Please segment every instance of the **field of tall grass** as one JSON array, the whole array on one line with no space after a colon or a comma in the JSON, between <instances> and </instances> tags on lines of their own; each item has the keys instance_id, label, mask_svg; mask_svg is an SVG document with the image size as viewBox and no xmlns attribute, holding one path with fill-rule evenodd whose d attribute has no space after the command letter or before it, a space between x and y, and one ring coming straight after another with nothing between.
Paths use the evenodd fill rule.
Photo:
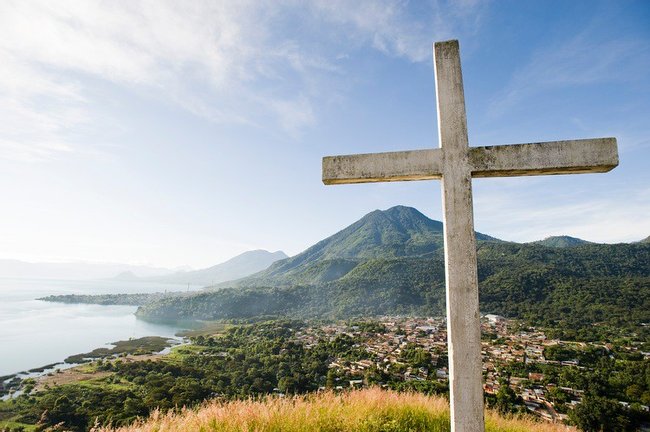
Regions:
<instances>
[{"instance_id":1,"label":"field of tall grass","mask_svg":"<svg viewBox=\"0 0 650 432\"><path fill-rule=\"evenodd\" d=\"M237 431L264 432L340 432L349 431L372 432L413 432L420 431L443 432L450 430L448 402L443 398L411 393L401 393L376 389L367 389L337 394L329 392L289 398L270 397L260 401L209 402L196 409L188 409L181 412L164 414L157 411L148 419L131 426L117 429L99 428L94 432L233 432ZM492 412L486 412L486 429L490 432L553 432L566 431L567 427L526 420L501 417Z\"/></svg>"}]
</instances>

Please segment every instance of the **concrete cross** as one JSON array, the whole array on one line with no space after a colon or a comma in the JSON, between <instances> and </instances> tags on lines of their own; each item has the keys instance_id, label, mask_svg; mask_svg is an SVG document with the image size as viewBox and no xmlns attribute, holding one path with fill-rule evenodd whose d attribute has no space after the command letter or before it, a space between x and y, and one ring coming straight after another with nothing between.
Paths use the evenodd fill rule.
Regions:
<instances>
[{"instance_id":1,"label":"concrete cross","mask_svg":"<svg viewBox=\"0 0 650 432\"><path fill-rule=\"evenodd\" d=\"M471 178L606 172L619 165L616 138L603 138L483 147L469 147L468 142L464 96L458 40L434 43L434 56L440 149L436 149L327 157L323 158L323 181L326 185L337 184L442 179L442 188L445 256L446 300L450 378L451 430L455 432L484 432L482 373L476 243L473 218Z\"/></svg>"}]
</instances>

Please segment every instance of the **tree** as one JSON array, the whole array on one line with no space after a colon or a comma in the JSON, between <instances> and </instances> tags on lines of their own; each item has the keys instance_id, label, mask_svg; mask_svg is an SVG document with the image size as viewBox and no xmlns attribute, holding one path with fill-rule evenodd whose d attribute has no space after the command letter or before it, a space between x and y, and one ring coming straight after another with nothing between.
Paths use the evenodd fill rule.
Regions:
<instances>
[{"instance_id":1,"label":"tree","mask_svg":"<svg viewBox=\"0 0 650 432\"><path fill-rule=\"evenodd\" d=\"M333 369L329 369L327 373L326 382L326 387L331 389L335 387L336 383L336 377L337 379L336 373Z\"/></svg>"},{"instance_id":2,"label":"tree","mask_svg":"<svg viewBox=\"0 0 650 432\"><path fill-rule=\"evenodd\" d=\"M583 398L581 403L577 405L575 409L569 413L570 418L575 425L585 432L601 432L608 431L615 432L620 431L635 430L631 426L623 411L623 407L615 401L598 396L588 395Z\"/></svg>"},{"instance_id":3,"label":"tree","mask_svg":"<svg viewBox=\"0 0 650 432\"><path fill-rule=\"evenodd\" d=\"M278 387L280 391L287 394L296 392L298 384L296 380L292 377L290 376L286 376L281 378L278 382Z\"/></svg>"},{"instance_id":4,"label":"tree","mask_svg":"<svg viewBox=\"0 0 650 432\"><path fill-rule=\"evenodd\" d=\"M516 411L515 405L521 400L507 383L503 383L499 389L496 394L496 400L495 407L499 412L503 413L507 413Z\"/></svg>"}]
</instances>

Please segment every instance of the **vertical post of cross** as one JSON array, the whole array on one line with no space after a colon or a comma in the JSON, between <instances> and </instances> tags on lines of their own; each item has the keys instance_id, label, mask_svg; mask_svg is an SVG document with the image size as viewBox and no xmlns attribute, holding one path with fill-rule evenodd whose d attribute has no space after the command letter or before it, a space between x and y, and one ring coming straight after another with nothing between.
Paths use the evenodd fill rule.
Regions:
<instances>
[{"instance_id":1,"label":"vertical post of cross","mask_svg":"<svg viewBox=\"0 0 650 432\"><path fill-rule=\"evenodd\" d=\"M471 174L463 85L458 41L434 43L434 61L437 97L439 140L443 155L442 191L444 230L446 288L446 301L450 382L451 428L452 432L480 432L484 431L481 348L476 243L473 216Z\"/></svg>"}]
</instances>

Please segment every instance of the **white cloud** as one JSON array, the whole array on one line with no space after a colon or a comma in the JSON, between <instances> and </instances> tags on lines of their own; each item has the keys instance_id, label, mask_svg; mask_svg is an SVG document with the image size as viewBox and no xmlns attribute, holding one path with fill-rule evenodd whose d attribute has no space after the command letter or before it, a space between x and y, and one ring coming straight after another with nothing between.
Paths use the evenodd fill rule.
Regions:
<instances>
[{"instance_id":1,"label":"white cloud","mask_svg":"<svg viewBox=\"0 0 650 432\"><path fill-rule=\"evenodd\" d=\"M476 19L477 2L435 3L418 17L409 12L408 3L396 0L349 2L339 1L316 1L305 4L290 0L267 3L248 1L206 1L180 2L169 0L118 1L108 2L63 0L57 2L10 0L0 4L0 113L7 121L0 131L0 157L28 160L47 159L63 152L83 151L82 140L73 136L83 126L102 124L94 113L93 105L100 103L89 89L97 79L128 88L146 89L155 97L163 97L191 112L214 121L261 126L259 121L276 122L293 135L318 121L314 101L327 93L319 88L320 77L344 74L336 62L352 46L371 46L384 53L418 62L430 59L432 41L451 33L450 29L465 26ZM314 20L312 29L292 29L287 17L299 20ZM324 35L345 35L334 43ZM310 40L310 30L322 37L316 41ZM337 52L329 53L333 43Z\"/></svg>"},{"instance_id":2,"label":"white cloud","mask_svg":"<svg viewBox=\"0 0 650 432\"><path fill-rule=\"evenodd\" d=\"M404 57L414 62L432 61L432 45L434 41L460 37L465 34L475 31L485 4L474 0L452 1L435 1L423 8L417 13L413 13L413 4L406 1L378 0L362 0L351 2L344 0L321 0L313 2L314 10L325 20L347 27L346 37L353 39L359 44L368 44L388 55Z\"/></svg>"},{"instance_id":3,"label":"white cloud","mask_svg":"<svg viewBox=\"0 0 650 432\"><path fill-rule=\"evenodd\" d=\"M61 151L71 151L78 147L70 136L77 129L93 120L87 97L87 79L100 79L127 86L146 86L157 90L178 89L169 96L180 102L190 95L180 88L184 80L192 80L192 74L198 75L217 91L231 80L246 80L246 72L236 60L248 54L239 52L240 29L237 9L217 6L205 3L193 8L175 2L119 2L107 3L63 1L59 2L27 2L17 1L0 3L0 62L3 66L0 76L0 112L5 120L0 131L0 157L28 160L37 160L54 156ZM209 117L216 117L222 106L204 113Z\"/></svg>"},{"instance_id":4,"label":"white cloud","mask_svg":"<svg viewBox=\"0 0 650 432\"><path fill-rule=\"evenodd\" d=\"M0 124L0 155L15 160L24 160L33 161L45 158L52 154L71 151L71 146L66 142L65 131L86 121L86 115L80 107L84 100L77 86L63 81L50 74L40 73L32 68L22 65L10 56L5 55L0 70L0 116L3 120ZM22 145L28 141L31 145Z\"/></svg>"}]
</instances>

